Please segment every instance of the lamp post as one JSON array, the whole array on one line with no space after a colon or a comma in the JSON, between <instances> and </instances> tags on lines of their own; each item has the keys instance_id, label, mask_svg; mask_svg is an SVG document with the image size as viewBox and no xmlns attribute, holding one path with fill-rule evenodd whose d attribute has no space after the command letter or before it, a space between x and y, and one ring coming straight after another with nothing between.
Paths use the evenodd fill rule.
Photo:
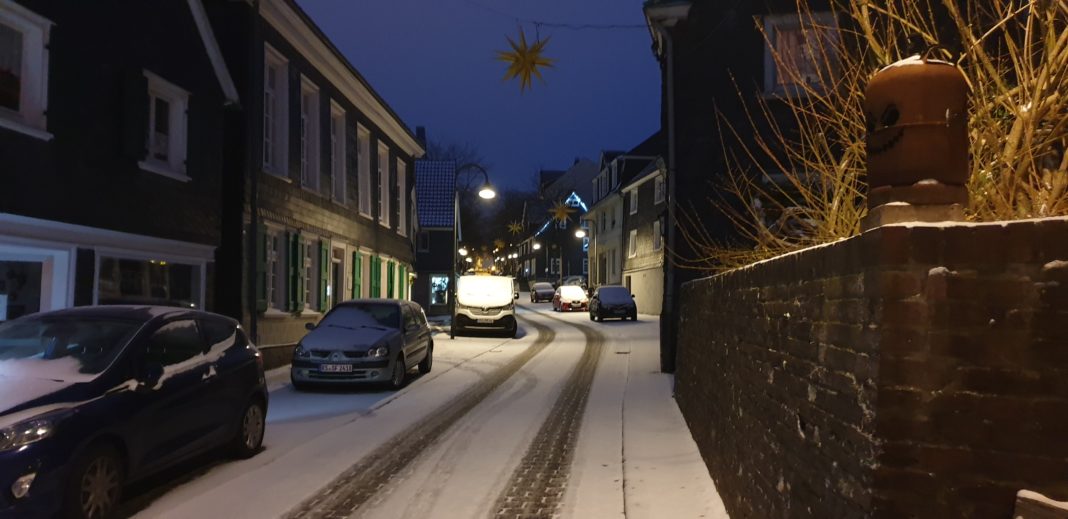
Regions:
<instances>
[{"instance_id":1,"label":"lamp post","mask_svg":"<svg viewBox=\"0 0 1068 519\"><path fill-rule=\"evenodd\" d=\"M496 194L489 180L488 174L483 167L475 163L468 163L458 167L454 181L454 217L452 249L452 270L450 306L450 339L455 339L456 300L457 288L459 275L457 271L459 261L456 254L460 253L458 239L458 234L460 222L459 215L459 183L460 173L469 170L474 170L480 173L484 181L478 192L480 198L487 200L495 198ZM465 248L462 255L466 256L467 252ZM472 258L466 258L469 263Z\"/></svg>"}]
</instances>

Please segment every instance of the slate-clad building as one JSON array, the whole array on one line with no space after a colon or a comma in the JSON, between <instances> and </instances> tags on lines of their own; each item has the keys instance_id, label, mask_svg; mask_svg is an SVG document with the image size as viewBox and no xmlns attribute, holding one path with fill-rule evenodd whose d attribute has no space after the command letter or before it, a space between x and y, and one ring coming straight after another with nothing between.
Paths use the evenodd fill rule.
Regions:
<instances>
[{"instance_id":1,"label":"slate-clad building","mask_svg":"<svg viewBox=\"0 0 1068 519\"><path fill-rule=\"evenodd\" d=\"M228 187L219 275L243 282L243 289L230 291L219 301L228 313L241 316L261 346L290 346L304 334L304 323L316 321L337 302L354 297L408 298L414 255L413 164L424 152L422 145L381 97L292 0L262 0L258 2L214 2L209 9L225 57L238 88L248 100L234 132L243 152L234 155L234 184Z\"/></svg>"},{"instance_id":2,"label":"slate-clad building","mask_svg":"<svg viewBox=\"0 0 1068 519\"><path fill-rule=\"evenodd\" d=\"M449 160L417 160L415 168L417 211L419 227L416 240L416 275L412 288L412 299L422 305L428 315L446 315L450 312L448 304L450 276L453 271L453 234L455 214L454 202L456 175L456 162Z\"/></svg>"},{"instance_id":3,"label":"slate-clad building","mask_svg":"<svg viewBox=\"0 0 1068 519\"><path fill-rule=\"evenodd\" d=\"M108 7L79 0L0 0L0 321L39 311L99 303L167 303L214 310L216 251L222 239L222 183L232 172L225 167L226 121L242 102L227 72L200 0L147 2L129 0L108 3Z\"/></svg>"},{"instance_id":4,"label":"slate-clad building","mask_svg":"<svg viewBox=\"0 0 1068 519\"><path fill-rule=\"evenodd\" d=\"M659 316L662 309L664 290L664 268L667 260L665 242L667 209L666 190L666 165L661 158L646 161L645 167L620 187L622 210L624 215L621 235L624 254L622 265L622 284L634 294L639 313Z\"/></svg>"}]
</instances>

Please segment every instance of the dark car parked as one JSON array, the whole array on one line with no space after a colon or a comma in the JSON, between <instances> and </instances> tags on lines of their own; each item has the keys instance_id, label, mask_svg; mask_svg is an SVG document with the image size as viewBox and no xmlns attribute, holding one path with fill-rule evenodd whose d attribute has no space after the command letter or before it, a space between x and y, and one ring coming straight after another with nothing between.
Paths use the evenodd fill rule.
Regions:
<instances>
[{"instance_id":1,"label":"dark car parked","mask_svg":"<svg viewBox=\"0 0 1068 519\"><path fill-rule=\"evenodd\" d=\"M225 444L237 457L249 457L261 449L268 401L261 356L234 320L219 315L179 308L143 306L96 306L33 314L0 324L0 517L22 518L58 515L77 518L104 518L115 512L125 484Z\"/></svg>"},{"instance_id":2,"label":"dark car parked","mask_svg":"<svg viewBox=\"0 0 1068 519\"><path fill-rule=\"evenodd\" d=\"M385 382L395 389L403 386L408 371L416 365L423 374L431 371L433 359L433 342L425 314L419 304L408 301L380 299L360 299L340 303L322 318L318 325L308 325L309 332L298 344L294 352L291 375L294 388L301 389L313 384L367 382Z\"/></svg>"},{"instance_id":3,"label":"dark car parked","mask_svg":"<svg viewBox=\"0 0 1068 519\"><path fill-rule=\"evenodd\" d=\"M544 301L552 301L555 293L555 289L551 283L545 282L539 282L533 284L530 290L530 294L531 302L536 303Z\"/></svg>"},{"instance_id":4,"label":"dark car parked","mask_svg":"<svg viewBox=\"0 0 1068 519\"><path fill-rule=\"evenodd\" d=\"M598 287L590 301L590 319L599 322L606 318L615 318L637 320L637 307L632 295L626 287L609 285Z\"/></svg>"}]
</instances>

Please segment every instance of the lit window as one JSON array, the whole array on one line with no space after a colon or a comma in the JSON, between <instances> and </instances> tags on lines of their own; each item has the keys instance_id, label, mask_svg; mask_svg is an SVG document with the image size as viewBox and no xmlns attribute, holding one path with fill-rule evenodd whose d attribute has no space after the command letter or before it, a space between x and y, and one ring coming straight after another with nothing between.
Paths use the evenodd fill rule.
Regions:
<instances>
[{"instance_id":1,"label":"lit window","mask_svg":"<svg viewBox=\"0 0 1068 519\"><path fill-rule=\"evenodd\" d=\"M264 76L263 137L263 169L270 173L282 176L287 176L288 111L287 107L288 79L286 60L276 51L265 45L264 59L265 63Z\"/></svg>"},{"instance_id":2,"label":"lit window","mask_svg":"<svg viewBox=\"0 0 1068 519\"><path fill-rule=\"evenodd\" d=\"M358 124L357 128L358 156L358 187L359 209L360 214L370 219L372 215L371 171L370 173L371 164L370 147L370 132Z\"/></svg>"},{"instance_id":3,"label":"lit window","mask_svg":"<svg viewBox=\"0 0 1068 519\"><path fill-rule=\"evenodd\" d=\"M301 185L313 191L318 191L320 174L319 165L319 99L318 90L307 78L302 78L301 89L300 137L301 143Z\"/></svg>"},{"instance_id":4,"label":"lit window","mask_svg":"<svg viewBox=\"0 0 1068 519\"><path fill-rule=\"evenodd\" d=\"M822 92L822 86L829 82L839 65L836 52L839 38L836 20L832 13L816 13L802 18L796 14L769 16L765 18L764 27L768 40L765 46L764 66L765 70L765 93L795 95L805 93L807 88Z\"/></svg>"},{"instance_id":5,"label":"lit window","mask_svg":"<svg viewBox=\"0 0 1068 519\"><path fill-rule=\"evenodd\" d=\"M141 169L183 180L188 180L186 172L187 113L189 93L146 70L144 74L148 81L148 123L146 148L148 152L145 160L140 163Z\"/></svg>"},{"instance_id":6,"label":"lit window","mask_svg":"<svg viewBox=\"0 0 1068 519\"><path fill-rule=\"evenodd\" d=\"M346 188L347 167L345 121L345 111L335 103L331 103L330 143L331 147L331 171L333 187L333 198L337 203L345 204L347 199Z\"/></svg>"},{"instance_id":7,"label":"lit window","mask_svg":"<svg viewBox=\"0 0 1068 519\"><path fill-rule=\"evenodd\" d=\"M45 132L46 120L48 81L48 46L52 22L13 2L1 2L0 7L0 126L43 139L50 139L51 135Z\"/></svg>"}]
</instances>

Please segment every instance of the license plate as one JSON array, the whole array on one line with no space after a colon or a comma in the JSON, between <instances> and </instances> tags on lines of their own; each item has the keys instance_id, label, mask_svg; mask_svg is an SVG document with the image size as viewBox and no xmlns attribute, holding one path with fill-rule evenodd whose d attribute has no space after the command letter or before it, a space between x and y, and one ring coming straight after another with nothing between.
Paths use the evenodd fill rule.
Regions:
<instances>
[{"instance_id":1,"label":"license plate","mask_svg":"<svg viewBox=\"0 0 1068 519\"><path fill-rule=\"evenodd\" d=\"M477 322L481 324L491 324L495 321L491 318L480 318L476 320L478 321Z\"/></svg>"},{"instance_id":2,"label":"license plate","mask_svg":"<svg viewBox=\"0 0 1068 519\"><path fill-rule=\"evenodd\" d=\"M573 300L572 305L581 306L583 303L580 301L574 301Z\"/></svg>"},{"instance_id":3,"label":"license plate","mask_svg":"<svg viewBox=\"0 0 1068 519\"><path fill-rule=\"evenodd\" d=\"M325 364L320 366L320 371L326 373L333 373L352 372L352 365L346 364Z\"/></svg>"}]
</instances>

